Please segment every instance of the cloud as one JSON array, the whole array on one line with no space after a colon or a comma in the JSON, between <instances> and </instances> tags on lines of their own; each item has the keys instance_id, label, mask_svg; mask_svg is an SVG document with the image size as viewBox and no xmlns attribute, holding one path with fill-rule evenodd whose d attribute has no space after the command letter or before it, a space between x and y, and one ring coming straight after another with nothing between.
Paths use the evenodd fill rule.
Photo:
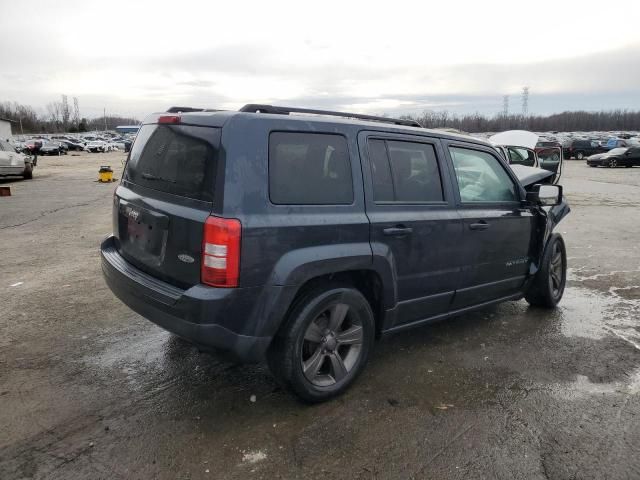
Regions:
<instances>
[{"instance_id":1,"label":"cloud","mask_svg":"<svg viewBox=\"0 0 640 480\"><path fill-rule=\"evenodd\" d=\"M41 107L63 94L78 96L83 114L99 116L104 108L115 113L141 116L176 104L228 108L256 102L389 114L419 113L427 109L490 113L502 110L502 95L511 94L512 111L516 111L522 86L531 86L530 113L548 113L570 109L640 108L640 35L629 29L614 29L605 36L596 33L580 36L564 31L549 33L536 26L549 15L543 5L555 6L554 17L561 18L565 10L575 13L584 24L598 20L598 9L567 7L548 0L535 9L513 6L506 10L491 0L453 6L440 3L393 9L363 9L344 3L307 6L296 2L252 5L239 0L224 6L209 2L198 3L126 2L115 0L106 8L78 0L71 6L21 0L3 11L7 28L0 30L0 43L12 46L0 52L0 100L13 100ZM491 23L505 28L480 28L477 18L491 18ZM461 10L455 24L437 21ZM31 11L38 11L26 29L21 21ZM627 7L630 16L640 6ZM342 15L331 14L339 8Z\"/></svg>"}]
</instances>

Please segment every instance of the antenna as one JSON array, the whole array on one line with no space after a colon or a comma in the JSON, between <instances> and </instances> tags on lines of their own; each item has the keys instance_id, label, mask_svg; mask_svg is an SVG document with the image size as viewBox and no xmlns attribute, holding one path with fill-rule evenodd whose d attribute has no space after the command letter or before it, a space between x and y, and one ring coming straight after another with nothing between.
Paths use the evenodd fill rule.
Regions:
<instances>
[{"instance_id":1,"label":"antenna","mask_svg":"<svg viewBox=\"0 0 640 480\"><path fill-rule=\"evenodd\" d=\"M524 86L522 90L522 114L524 117L528 116L528 106L529 92L529 88L528 86Z\"/></svg>"}]
</instances>

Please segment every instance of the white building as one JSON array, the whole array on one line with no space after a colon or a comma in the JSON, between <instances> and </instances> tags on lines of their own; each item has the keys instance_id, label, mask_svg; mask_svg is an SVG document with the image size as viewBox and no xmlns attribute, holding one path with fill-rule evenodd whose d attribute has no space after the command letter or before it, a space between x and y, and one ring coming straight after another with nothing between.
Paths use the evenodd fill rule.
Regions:
<instances>
[{"instance_id":1,"label":"white building","mask_svg":"<svg viewBox=\"0 0 640 480\"><path fill-rule=\"evenodd\" d=\"M0 139L4 140L8 140L12 138L11 121L7 119L0 118Z\"/></svg>"}]
</instances>

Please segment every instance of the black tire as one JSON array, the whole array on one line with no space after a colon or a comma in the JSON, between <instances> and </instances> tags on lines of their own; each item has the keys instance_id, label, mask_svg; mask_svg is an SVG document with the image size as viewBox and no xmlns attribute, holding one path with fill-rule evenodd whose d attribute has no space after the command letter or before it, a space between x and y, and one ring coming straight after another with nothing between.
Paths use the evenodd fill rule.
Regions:
<instances>
[{"instance_id":1,"label":"black tire","mask_svg":"<svg viewBox=\"0 0 640 480\"><path fill-rule=\"evenodd\" d=\"M281 385L305 401L315 403L327 400L344 392L355 380L366 365L375 335L375 320L370 304L361 292L348 285L339 284L317 287L301 295L295 302L283 325L269 349L267 358L270 369ZM334 329L330 329L333 318L340 322ZM341 343L340 337L349 343Z\"/></svg>"},{"instance_id":2,"label":"black tire","mask_svg":"<svg viewBox=\"0 0 640 480\"><path fill-rule=\"evenodd\" d=\"M33 169L31 165L26 165L22 176L25 180L32 179L33 177Z\"/></svg>"},{"instance_id":3,"label":"black tire","mask_svg":"<svg viewBox=\"0 0 640 480\"><path fill-rule=\"evenodd\" d=\"M618 165L617 159L614 158L614 159L609 160L608 165L611 168L616 168Z\"/></svg>"},{"instance_id":4,"label":"black tire","mask_svg":"<svg viewBox=\"0 0 640 480\"><path fill-rule=\"evenodd\" d=\"M582 152L578 152L577 151L575 159L576 158L578 160L583 160L584 158L584 153Z\"/></svg>"},{"instance_id":5,"label":"black tire","mask_svg":"<svg viewBox=\"0 0 640 480\"><path fill-rule=\"evenodd\" d=\"M562 238L559 234L553 234L548 241L542 260L541 265L526 294L525 298L530 305L538 307L553 308L561 301L566 284L566 250L564 242ZM559 258L560 264L557 263Z\"/></svg>"}]
</instances>

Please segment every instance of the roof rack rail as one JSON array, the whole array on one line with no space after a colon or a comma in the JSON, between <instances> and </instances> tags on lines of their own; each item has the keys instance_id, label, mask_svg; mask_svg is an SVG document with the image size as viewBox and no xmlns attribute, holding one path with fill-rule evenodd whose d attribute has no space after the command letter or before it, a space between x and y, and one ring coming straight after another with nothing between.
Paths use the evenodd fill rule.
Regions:
<instances>
[{"instance_id":1,"label":"roof rack rail","mask_svg":"<svg viewBox=\"0 0 640 480\"><path fill-rule=\"evenodd\" d=\"M176 113L183 112L181 113L198 112L214 112L221 111L223 110L213 109L209 109L193 107L186 107L174 106L167 109L166 113Z\"/></svg>"},{"instance_id":2,"label":"roof rack rail","mask_svg":"<svg viewBox=\"0 0 640 480\"><path fill-rule=\"evenodd\" d=\"M348 118L367 120L394 124L398 125L418 127L422 128L421 124L414 120L408 120L393 118L343 112L302 108L287 107L259 104L247 104L240 109L239 112L260 113L277 114L288 115L292 113L306 113L310 114L334 116Z\"/></svg>"}]
</instances>

